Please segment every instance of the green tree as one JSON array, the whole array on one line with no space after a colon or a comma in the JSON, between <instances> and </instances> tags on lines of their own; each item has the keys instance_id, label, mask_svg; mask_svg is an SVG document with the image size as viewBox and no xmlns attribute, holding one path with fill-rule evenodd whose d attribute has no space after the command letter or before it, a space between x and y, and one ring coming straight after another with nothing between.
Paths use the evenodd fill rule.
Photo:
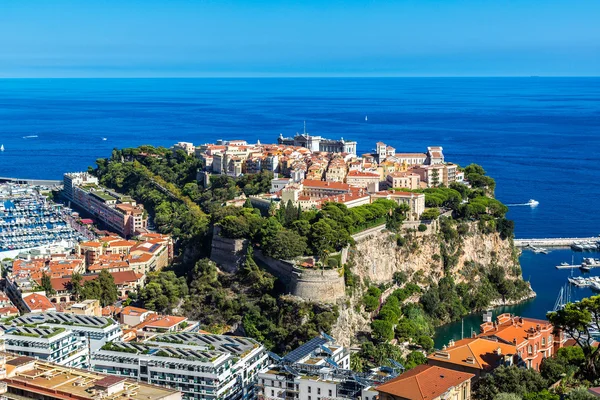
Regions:
<instances>
[{"instance_id":1,"label":"green tree","mask_svg":"<svg viewBox=\"0 0 600 400\"><path fill-rule=\"evenodd\" d=\"M268 237L265 241L263 248L265 255L278 259L282 259L287 260L295 258L304 254L307 248L306 239L294 231L286 229L282 229L272 236Z\"/></svg>"},{"instance_id":2,"label":"green tree","mask_svg":"<svg viewBox=\"0 0 600 400\"><path fill-rule=\"evenodd\" d=\"M523 400L559 400L560 396L556 394L552 393L551 393L546 389L543 390L538 392L530 392L523 395Z\"/></svg>"},{"instance_id":3,"label":"green tree","mask_svg":"<svg viewBox=\"0 0 600 400\"><path fill-rule=\"evenodd\" d=\"M417 340L417 344L422 347L425 351L430 352L434 347L434 342L432 338L428 336L424 335L421 335Z\"/></svg>"},{"instance_id":4,"label":"green tree","mask_svg":"<svg viewBox=\"0 0 600 400\"><path fill-rule=\"evenodd\" d=\"M44 290L47 296L51 296L55 294L57 292L53 289L50 277L44 272L42 272L41 282L41 286Z\"/></svg>"},{"instance_id":5,"label":"green tree","mask_svg":"<svg viewBox=\"0 0 600 400\"><path fill-rule=\"evenodd\" d=\"M406 359L406 362L404 366L408 369L411 369L419 365L425 364L427 360L426 356L421 352L419 351L414 351L410 353L409 353Z\"/></svg>"},{"instance_id":6,"label":"green tree","mask_svg":"<svg viewBox=\"0 0 600 400\"><path fill-rule=\"evenodd\" d=\"M585 387L580 387L570 391L564 398L568 400L592 400L597 399L597 397L588 392L587 388Z\"/></svg>"},{"instance_id":7,"label":"green tree","mask_svg":"<svg viewBox=\"0 0 600 400\"><path fill-rule=\"evenodd\" d=\"M374 340L375 339L383 342L391 340L394 338L394 330L392 325L390 322L383 320L374 320L371 324L373 336Z\"/></svg>"},{"instance_id":8,"label":"green tree","mask_svg":"<svg viewBox=\"0 0 600 400\"><path fill-rule=\"evenodd\" d=\"M513 393L522 397L526 394L532 392L540 392L548 387L546 380L536 371L531 369L525 369L514 366L508 367L502 366L495 369L494 373L486 375L475 384L474 397L480 400L492 400L500 393Z\"/></svg>"},{"instance_id":9,"label":"green tree","mask_svg":"<svg viewBox=\"0 0 600 400\"><path fill-rule=\"evenodd\" d=\"M492 399L495 400L522 400L522 397L514 393L499 393Z\"/></svg>"},{"instance_id":10,"label":"green tree","mask_svg":"<svg viewBox=\"0 0 600 400\"><path fill-rule=\"evenodd\" d=\"M427 208L421 215L420 219L423 220L433 220L437 219L440 215L439 209L435 208Z\"/></svg>"},{"instance_id":11,"label":"green tree","mask_svg":"<svg viewBox=\"0 0 600 400\"><path fill-rule=\"evenodd\" d=\"M114 277L105 269L103 269L95 280L97 279L100 290L101 296L100 301L103 307L105 306L114 304L118 298L118 292L117 287L114 281Z\"/></svg>"},{"instance_id":12,"label":"green tree","mask_svg":"<svg viewBox=\"0 0 600 400\"><path fill-rule=\"evenodd\" d=\"M82 286L82 278L81 274L77 273L73 273L71 277L70 284L70 290L76 300L78 300L81 294Z\"/></svg>"},{"instance_id":13,"label":"green tree","mask_svg":"<svg viewBox=\"0 0 600 400\"><path fill-rule=\"evenodd\" d=\"M574 339L583 352L585 360L581 369L583 376L589 380L592 381L599 376L600 368L600 347L594 346L594 341L590 332L592 323L596 325L600 324L600 296L593 296L576 303L569 303L563 308L555 312L548 313L547 318L553 324L555 328L560 329Z\"/></svg>"}]
</instances>

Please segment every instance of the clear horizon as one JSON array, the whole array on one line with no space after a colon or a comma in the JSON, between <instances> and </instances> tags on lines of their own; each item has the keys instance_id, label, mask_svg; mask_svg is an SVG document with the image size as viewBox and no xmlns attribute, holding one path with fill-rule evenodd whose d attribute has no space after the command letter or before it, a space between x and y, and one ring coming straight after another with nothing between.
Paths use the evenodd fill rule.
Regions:
<instances>
[{"instance_id":1,"label":"clear horizon","mask_svg":"<svg viewBox=\"0 0 600 400\"><path fill-rule=\"evenodd\" d=\"M405 0L393 2L377 0L347 0L289 2L266 0L193 1L189 0L108 2L52 1L33 0L26 2L10 2L3 5L0 15L0 78L116 78L337 77L600 77L600 25L596 22L600 11L600 3L593 0L535 2L531 0L514 0L506 3L469 0Z\"/></svg>"}]
</instances>

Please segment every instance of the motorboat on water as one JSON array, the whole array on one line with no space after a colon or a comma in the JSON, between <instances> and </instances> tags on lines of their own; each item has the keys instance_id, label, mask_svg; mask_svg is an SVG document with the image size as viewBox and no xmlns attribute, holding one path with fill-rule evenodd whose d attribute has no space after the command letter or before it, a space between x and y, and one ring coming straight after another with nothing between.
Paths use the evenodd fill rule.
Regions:
<instances>
[{"instance_id":1,"label":"motorboat on water","mask_svg":"<svg viewBox=\"0 0 600 400\"><path fill-rule=\"evenodd\" d=\"M535 207L539 205L539 201L532 199L531 199L527 202L527 206L528 205L532 207Z\"/></svg>"}]
</instances>

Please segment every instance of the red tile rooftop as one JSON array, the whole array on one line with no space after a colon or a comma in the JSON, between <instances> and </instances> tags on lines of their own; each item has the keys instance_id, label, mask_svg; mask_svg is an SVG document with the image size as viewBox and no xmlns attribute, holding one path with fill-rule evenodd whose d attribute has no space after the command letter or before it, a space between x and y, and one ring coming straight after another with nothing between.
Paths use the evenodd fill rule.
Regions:
<instances>
[{"instance_id":1,"label":"red tile rooftop","mask_svg":"<svg viewBox=\"0 0 600 400\"><path fill-rule=\"evenodd\" d=\"M395 397L413 400L432 400L440 397L450 389L459 385L471 379L475 376L469 373L456 371L436 366L428 365L420 365L375 388L380 392L387 393Z\"/></svg>"}]
</instances>

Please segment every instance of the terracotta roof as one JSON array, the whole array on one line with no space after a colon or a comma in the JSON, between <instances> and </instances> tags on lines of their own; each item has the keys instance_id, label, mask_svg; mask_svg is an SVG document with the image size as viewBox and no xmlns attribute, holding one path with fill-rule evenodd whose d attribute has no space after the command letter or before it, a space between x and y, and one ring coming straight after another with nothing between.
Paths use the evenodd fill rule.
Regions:
<instances>
[{"instance_id":1,"label":"terracotta roof","mask_svg":"<svg viewBox=\"0 0 600 400\"><path fill-rule=\"evenodd\" d=\"M420 365L412 369L376 388L377 391L389 394L396 397L413 400L430 400L438 398L448 390L461 384L471 379L475 375L464 372L460 372L436 366L426 365Z\"/></svg>"},{"instance_id":2,"label":"terracotta roof","mask_svg":"<svg viewBox=\"0 0 600 400\"><path fill-rule=\"evenodd\" d=\"M400 197L418 197L423 196L424 198L424 193L406 192L389 190L387 191L380 191L372 194L373 197L388 197L386 196L395 197L393 196Z\"/></svg>"},{"instance_id":3,"label":"terracotta roof","mask_svg":"<svg viewBox=\"0 0 600 400\"><path fill-rule=\"evenodd\" d=\"M124 315L138 316L142 314L151 311L149 310L132 306L126 306L121 312L121 314Z\"/></svg>"},{"instance_id":4,"label":"terracotta roof","mask_svg":"<svg viewBox=\"0 0 600 400\"><path fill-rule=\"evenodd\" d=\"M1 316L14 315L18 315L19 313L18 309L16 307L12 306L9 306L5 307L0 307L0 314Z\"/></svg>"},{"instance_id":5,"label":"terracotta roof","mask_svg":"<svg viewBox=\"0 0 600 400\"><path fill-rule=\"evenodd\" d=\"M395 153L395 155L393 156L400 158L426 158L426 154L424 153Z\"/></svg>"},{"instance_id":6,"label":"terracotta roof","mask_svg":"<svg viewBox=\"0 0 600 400\"><path fill-rule=\"evenodd\" d=\"M107 306L103 308L102 309L102 316L109 316L118 314L121 312L122 308L114 306Z\"/></svg>"},{"instance_id":7,"label":"terracotta roof","mask_svg":"<svg viewBox=\"0 0 600 400\"><path fill-rule=\"evenodd\" d=\"M548 331L553 331L553 327L547 320L543 320L517 317L510 317L501 324L486 323L481 325L482 333L478 336L485 337L494 336L507 342L514 343L518 346L527 342L528 331L533 332L539 325L542 330Z\"/></svg>"},{"instance_id":8,"label":"terracotta roof","mask_svg":"<svg viewBox=\"0 0 600 400\"><path fill-rule=\"evenodd\" d=\"M41 295L36 293L33 293L24 298L23 297L23 301L26 305L30 311L39 310L45 311L49 309L55 309L55 307L46 296Z\"/></svg>"},{"instance_id":9,"label":"terracotta roof","mask_svg":"<svg viewBox=\"0 0 600 400\"><path fill-rule=\"evenodd\" d=\"M367 172L361 171L353 170L348 173L348 177L365 177L378 178L380 177L379 174L378 174L374 172Z\"/></svg>"},{"instance_id":10,"label":"terracotta roof","mask_svg":"<svg viewBox=\"0 0 600 400\"><path fill-rule=\"evenodd\" d=\"M449 347L444 350L438 351L430 355L428 359L446 363L464 366L481 370L490 370L496 368L505 355L514 355L516 352L516 346L482 338L470 338L457 341L454 345ZM500 349L500 354L497 353Z\"/></svg>"},{"instance_id":11,"label":"terracotta roof","mask_svg":"<svg viewBox=\"0 0 600 400\"><path fill-rule=\"evenodd\" d=\"M184 317L174 316L167 316L155 314L151 314L147 319L136 326L134 328L138 330L148 327L153 328L171 328L187 320L188 319Z\"/></svg>"},{"instance_id":12,"label":"terracotta roof","mask_svg":"<svg viewBox=\"0 0 600 400\"><path fill-rule=\"evenodd\" d=\"M333 182L316 180L304 179L302 183L304 187L327 188L339 190L349 190L350 186L347 184L339 182Z\"/></svg>"},{"instance_id":13,"label":"terracotta roof","mask_svg":"<svg viewBox=\"0 0 600 400\"><path fill-rule=\"evenodd\" d=\"M101 243L92 241L88 241L90 242L84 242L79 244L81 248L82 247L101 247Z\"/></svg>"}]
</instances>

